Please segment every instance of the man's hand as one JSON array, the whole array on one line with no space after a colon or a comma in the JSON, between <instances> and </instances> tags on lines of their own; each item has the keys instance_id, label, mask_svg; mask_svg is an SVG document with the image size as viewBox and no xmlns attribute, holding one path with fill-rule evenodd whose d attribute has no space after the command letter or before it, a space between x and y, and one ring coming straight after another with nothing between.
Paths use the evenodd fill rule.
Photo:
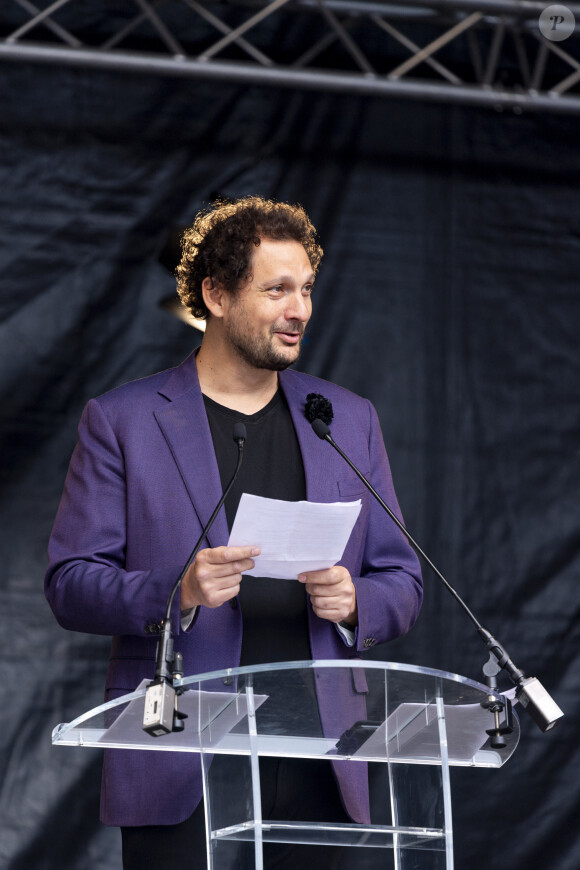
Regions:
<instances>
[{"instance_id":1,"label":"man's hand","mask_svg":"<svg viewBox=\"0 0 580 870\"><path fill-rule=\"evenodd\" d=\"M257 547L222 547L201 550L188 570L181 584L181 611L201 605L211 608L218 607L238 594L243 572L254 567L253 557L261 554Z\"/></svg>"},{"instance_id":2,"label":"man's hand","mask_svg":"<svg viewBox=\"0 0 580 870\"><path fill-rule=\"evenodd\" d=\"M345 622L354 627L358 624L356 596L355 588L348 570L341 566L334 566L330 568L317 571L312 571L298 576L298 580L305 584L306 590L310 597L313 609L317 616L335 623Z\"/></svg>"}]
</instances>

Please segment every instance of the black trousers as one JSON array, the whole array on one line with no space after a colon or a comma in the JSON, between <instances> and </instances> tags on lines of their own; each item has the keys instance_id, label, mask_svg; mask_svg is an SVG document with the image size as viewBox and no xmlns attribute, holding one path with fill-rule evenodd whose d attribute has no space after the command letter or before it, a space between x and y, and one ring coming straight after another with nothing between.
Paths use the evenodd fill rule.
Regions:
<instances>
[{"instance_id":1,"label":"black trousers","mask_svg":"<svg viewBox=\"0 0 580 870\"><path fill-rule=\"evenodd\" d=\"M292 820L346 822L350 821L343 807L337 785L329 762L309 759L261 758L260 765L263 818L271 820ZM142 870L147 866L159 870L207 870L204 810L202 802L188 819L179 824L167 826L122 827L123 870ZM319 870L337 870L343 849L339 847L265 843L264 848L264 870L292 870L315 867ZM226 854L232 870L251 870L254 866L253 850L245 843L232 843L219 849L232 850ZM211 765L227 764L233 760L217 756ZM235 786L232 781L232 800L235 800Z\"/></svg>"}]
</instances>

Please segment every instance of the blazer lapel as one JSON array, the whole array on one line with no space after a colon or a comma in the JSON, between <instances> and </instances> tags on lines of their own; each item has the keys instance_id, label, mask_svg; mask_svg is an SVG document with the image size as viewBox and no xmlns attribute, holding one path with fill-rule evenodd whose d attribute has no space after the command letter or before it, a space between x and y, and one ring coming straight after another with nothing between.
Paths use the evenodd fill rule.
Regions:
<instances>
[{"instance_id":1,"label":"blazer lapel","mask_svg":"<svg viewBox=\"0 0 580 870\"><path fill-rule=\"evenodd\" d=\"M307 500L321 502L332 502L337 501L337 491L335 476L333 451L331 447L315 435L310 424L305 416L306 389L294 371L287 370L280 373L279 380L288 404L298 439L302 456L306 483L306 492Z\"/></svg>"},{"instance_id":2,"label":"blazer lapel","mask_svg":"<svg viewBox=\"0 0 580 870\"><path fill-rule=\"evenodd\" d=\"M155 411L155 416L175 462L202 527L206 525L222 494L222 488L210 430L198 379L194 354L173 371L160 393L170 400L167 405ZM208 545L214 547L226 544L229 536L225 511L223 506L208 535Z\"/></svg>"},{"instance_id":3,"label":"blazer lapel","mask_svg":"<svg viewBox=\"0 0 580 870\"><path fill-rule=\"evenodd\" d=\"M194 353L174 370L159 393L170 401L154 413L175 462L202 527L207 523L222 493L222 486L195 363ZM307 389L295 372L288 370L280 373L280 385L287 400L302 454L306 485L306 496L309 501L332 502L337 501L336 474L332 449L315 435L304 413ZM229 536L225 510L223 506L208 536L208 544L213 547L225 544Z\"/></svg>"}]
</instances>

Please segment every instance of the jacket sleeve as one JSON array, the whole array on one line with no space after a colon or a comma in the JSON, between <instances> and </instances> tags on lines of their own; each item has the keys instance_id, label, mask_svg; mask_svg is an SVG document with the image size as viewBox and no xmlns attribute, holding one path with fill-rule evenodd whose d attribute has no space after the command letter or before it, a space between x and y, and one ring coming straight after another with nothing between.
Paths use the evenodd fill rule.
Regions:
<instances>
[{"instance_id":1,"label":"jacket sleeve","mask_svg":"<svg viewBox=\"0 0 580 870\"><path fill-rule=\"evenodd\" d=\"M129 571L125 569L127 534L126 478L122 449L99 401L91 400L85 409L79 427L79 439L73 454L49 544L49 565L45 578L45 594L58 622L65 628L84 632L111 635L146 635L145 626L151 623L159 623L164 616L170 591L182 567L177 565L161 569ZM179 594L171 613L174 631L179 632Z\"/></svg>"},{"instance_id":2,"label":"jacket sleeve","mask_svg":"<svg viewBox=\"0 0 580 870\"><path fill-rule=\"evenodd\" d=\"M369 509L360 575L352 578L356 588L358 615L357 650L371 649L375 644L391 640L408 632L418 617L423 595L421 572L417 555L401 531L369 492ZM402 517L395 493L388 459L375 408L368 402L370 419L368 445L368 456L370 464L370 482L383 500L402 522Z\"/></svg>"}]
</instances>

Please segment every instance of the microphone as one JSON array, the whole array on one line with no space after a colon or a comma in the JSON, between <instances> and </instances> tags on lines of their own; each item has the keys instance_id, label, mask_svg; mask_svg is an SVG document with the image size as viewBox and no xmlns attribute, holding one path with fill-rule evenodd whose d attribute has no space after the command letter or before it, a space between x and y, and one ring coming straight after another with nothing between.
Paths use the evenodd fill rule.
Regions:
<instances>
[{"instance_id":1,"label":"microphone","mask_svg":"<svg viewBox=\"0 0 580 870\"><path fill-rule=\"evenodd\" d=\"M177 699L181 692L173 687L173 680L183 677L183 661L182 654L174 650L171 622L171 611L174 599L184 577L195 558L214 522L238 475L243 459L243 451L246 438L246 429L244 423L236 422L233 428L233 439L238 445L238 456L235 470L229 482L174 585L168 599L165 617L160 626L147 626L151 632L162 632L157 649L155 677L146 690L143 723L143 730L155 737L174 731L183 731L186 715L178 710Z\"/></svg>"},{"instance_id":2,"label":"microphone","mask_svg":"<svg viewBox=\"0 0 580 870\"><path fill-rule=\"evenodd\" d=\"M319 394L309 393L306 398L305 414L317 436L326 441L338 452L409 541L418 553L426 562L460 605L474 624L487 649L495 659L499 668L505 669L512 681L516 686L516 698L544 733L554 727L564 714L536 677L528 678L513 662L502 645L481 624L457 592L445 578L406 529L403 524L379 495L370 483L333 439L328 424L332 421L334 414L330 401ZM504 729L500 729L496 713L496 727L492 736L498 738ZM492 712L497 712L491 707Z\"/></svg>"}]
</instances>

